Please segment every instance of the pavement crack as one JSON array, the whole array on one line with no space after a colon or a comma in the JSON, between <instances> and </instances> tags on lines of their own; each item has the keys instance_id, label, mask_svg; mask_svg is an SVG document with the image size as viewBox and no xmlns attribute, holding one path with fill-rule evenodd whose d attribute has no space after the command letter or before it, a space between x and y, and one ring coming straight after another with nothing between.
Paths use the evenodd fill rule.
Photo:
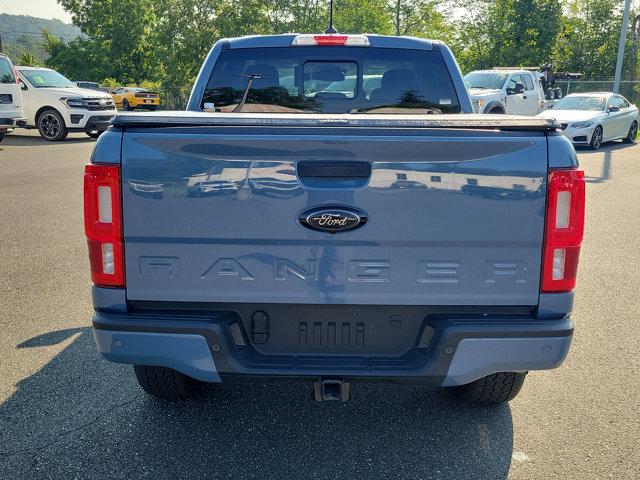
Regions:
<instances>
[{"instance_id":1,"label":"pavement crack","mask_svg":"<svg viewBox=\"0 0 640 480\"><path fill-rule=\"evenodd\" d=\"M108 416L115 411L133 403L145 395L141 394L123 403L114 405L101 413L91 420L76 427L62 432L56 435L57 438L38 447L32 448L19 449L14 451L6 451L4 452L0 451L0 457L5 457L5 458L21 454L28 453L34 454L58 443L68 436L91 426L100 420Z\"/></svg>"}]
</instances>

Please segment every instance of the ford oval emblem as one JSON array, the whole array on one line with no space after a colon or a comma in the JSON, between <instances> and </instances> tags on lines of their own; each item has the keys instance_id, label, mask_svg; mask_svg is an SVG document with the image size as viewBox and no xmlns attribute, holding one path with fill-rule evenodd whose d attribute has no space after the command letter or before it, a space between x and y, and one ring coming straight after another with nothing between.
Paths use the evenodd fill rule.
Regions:
<instances>
[{"instance_id":1,"label":"ford oval emblem","mask_svg":"<svg viewBox=\"0 0 640 480\"><path fill-rule=\"evenodd\" d=\"M367 215L364 211L352 207L340 206L318 206L306 210L300 214L299 220L302 225L310 229L334 234L335 233L353 230L362 226L367 222Z\"/></svg>"}]
</instances>

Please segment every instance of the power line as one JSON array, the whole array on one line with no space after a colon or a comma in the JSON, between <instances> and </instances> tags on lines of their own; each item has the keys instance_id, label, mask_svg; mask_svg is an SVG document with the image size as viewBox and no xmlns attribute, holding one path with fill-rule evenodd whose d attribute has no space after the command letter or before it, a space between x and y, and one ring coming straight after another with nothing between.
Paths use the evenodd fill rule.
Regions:
<instances>
[{"instance_id":1,"label":"power line","mask_svg":"<svg viewBox=\"0 0 640 480\"><path fill-rule=\"evenodd\" d=\"M8 31L0 30L0 33L6 34L17 35L22 35L26 36L33 35L41 36L43 32L21 31ZM56 34L49 32L50 33L55 36L60 37L78 38L83 36L83 34Z\"/></svg>"},{"instance_id":2,"label":"power line","mask_svg":"<svg viewBox=\"0 0 640 480\"><path fill-rule=\"evenodd\" d=\"M6 9L9 13L10 14L14 15L13 13L6 3L5 0L0 0L5 7Z\"/></svg>"}]
</instances>

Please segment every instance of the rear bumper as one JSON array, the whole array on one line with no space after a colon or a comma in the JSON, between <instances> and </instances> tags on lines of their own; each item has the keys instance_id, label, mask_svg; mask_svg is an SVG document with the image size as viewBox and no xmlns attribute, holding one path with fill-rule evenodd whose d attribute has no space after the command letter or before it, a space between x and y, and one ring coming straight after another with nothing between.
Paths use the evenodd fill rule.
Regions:
<instances>
[{"instance_id":1,"label":"rear bumper","mask_svg":"<svg viewBox=\"0 0 640 480\"><path fill-rule=\"evenodd\" d=\"M136 98L131 101L130 100L130 105L135 108L138 107L149 106L153 106L157 107L161 104L159 98L149 99L140 98Z\"/></svg>"},{"instance_id":2,"label":"rear bumper","mask_svg":"<svg viewBox=\"0 0 640 480\"><path fill-rule=\"evenodd\" d=\"M186 314L166 316L161 313L135 314L96 312L93 317L94 336L99 350L106 359L119 363L153 365L170 367L202 381L219 382L228 376L299 378L337 377L347 380L383 380L420 382L446 386L466 384L487 375L502 371L521 371L550 369L560 366L568 353L573 333L573 324L569 318L552 320L528 318L481 317L467 318L426 317L415 344L400 355L344 355L327 353L319 354L266 354L255 348L243 329L239 346L237 332L234 340L230 326L239 323L236 313L220 311L203 317Z\"/></svg>"}]
</instances>

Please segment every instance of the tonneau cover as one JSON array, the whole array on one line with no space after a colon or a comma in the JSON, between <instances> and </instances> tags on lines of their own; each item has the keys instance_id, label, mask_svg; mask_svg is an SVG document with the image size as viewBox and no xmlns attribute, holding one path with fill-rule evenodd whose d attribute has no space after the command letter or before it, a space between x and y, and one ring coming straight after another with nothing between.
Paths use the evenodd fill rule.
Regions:
<instances>
[{"instance_id":1,"label":"tonneau cover","mask_svg":"<svg viewBox=\"0 0 640 480\"><path fill-rule=\"evenodd\" d=\"M425 128L506 130L554 132L560 125L553 119L517 116L468 114L442 115L357 114L296 114L218 113L179 111L169 111L153 113L121 113L112 118L112 124L121 127L151 128L173 126L270 126L303 127L331 126L354 127Z\"/></svg>"}]
</instances>

